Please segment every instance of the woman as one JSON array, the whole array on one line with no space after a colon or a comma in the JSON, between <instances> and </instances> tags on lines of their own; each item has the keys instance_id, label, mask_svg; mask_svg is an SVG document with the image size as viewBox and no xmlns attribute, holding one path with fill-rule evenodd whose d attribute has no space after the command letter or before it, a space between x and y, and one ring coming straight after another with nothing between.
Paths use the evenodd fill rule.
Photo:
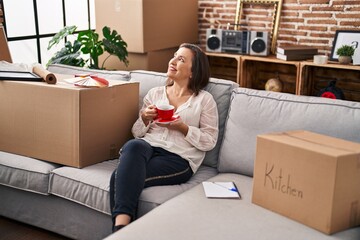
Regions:
<instances>
[{"instance_id":1,"label":"woman","mask_svg":"<svg viewBox=\"0 0 360 240\"><path fill-rule=\"evenodd\" d=\"M205 157L205 152L210 150L216 145L218 134L218 117L217 106L211 94L202 89L208 84L210 75L209 65L207 57L198 46L186 43L181 45L169 63L167 74L168 79L166 85L151 89L144 98L144 102L138 119L133 126L132 131L135 138L127 142L121 150L120 163L110 179L110 202L113 220L113 232L118 230L130 223L135 217L138 200L141 193L144 188L152 186L181 184L189 180L199 167ZM156 105L160 102L175 106L175 114L181 117L167 124L156 122L157 114Z\"/></svg>"}]
</instances>

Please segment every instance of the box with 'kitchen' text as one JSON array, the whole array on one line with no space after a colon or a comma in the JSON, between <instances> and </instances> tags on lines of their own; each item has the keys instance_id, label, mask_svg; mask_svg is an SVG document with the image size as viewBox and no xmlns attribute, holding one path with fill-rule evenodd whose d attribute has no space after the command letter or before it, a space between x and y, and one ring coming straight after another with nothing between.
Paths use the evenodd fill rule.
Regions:
<instances>
[{"instance_id":1,"label":"box with 'kitchen' text","mask_svg":"<svg viewBox=\"0 0 360 240\"><path fill-rule=\"evenodd\" d=\"M0 150L56 163L80 168L106 160L117 158L119 150L126 141L132 137L131 128L138 116L139 84L130 82L110 80L110 87L98 88L82 88L60 81L55 84L48 84L44 82L9 81L0 81Z\"/></svg>"},{"instance_id":2,"label":"box with 'kitchen' text","mask_svg":"<svg viewBox=\"0 0 360 240\"><path fill-rule=\"evenodd\" d=\"M312 132L301 130L258 135L257 140L252 202L258 205L285 216L325 233L330 234L360 225L360 144Z\"/></svg>"}]
</instances>

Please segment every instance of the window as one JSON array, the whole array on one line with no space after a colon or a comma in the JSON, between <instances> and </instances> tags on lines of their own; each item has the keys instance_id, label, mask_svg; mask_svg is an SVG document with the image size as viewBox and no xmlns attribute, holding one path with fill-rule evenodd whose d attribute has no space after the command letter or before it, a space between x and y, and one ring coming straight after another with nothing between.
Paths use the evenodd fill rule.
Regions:
<instances>
[{"instance_id":1,"label":"window","mask_svg":"<svg viewBox=\"0 0 360 240\"><path fill-rule=\"evenodd\" d=\"M49 40L61 29L65 26L76 25L78 31L90 29L95 29L94 0L5 0L0 0L0 4L3 6L4 20L3 24L7 35L10 50L13 62L29 64L36 63L42 63L44 66L57 50L64 46L60 44L49 51L47 49Z\"/></svg>"}]
</instances>

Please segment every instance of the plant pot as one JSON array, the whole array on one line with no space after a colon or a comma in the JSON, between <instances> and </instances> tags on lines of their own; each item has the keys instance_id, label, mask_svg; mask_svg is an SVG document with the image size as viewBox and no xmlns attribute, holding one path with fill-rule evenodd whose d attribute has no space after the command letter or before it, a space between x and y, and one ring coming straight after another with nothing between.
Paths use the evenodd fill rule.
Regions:
<instances>
[{"instance_id":1,"label":"plant pot","mask_svg":"<svg viewBox=\"0 0 360 240\"><path fill-rule=\"evenodd\" d=\"M352 57L348 56L339 56L338 59L339 63L342 64L346 64L346 65L350 63L352 59Z\"/></svg>"}]
</instances>

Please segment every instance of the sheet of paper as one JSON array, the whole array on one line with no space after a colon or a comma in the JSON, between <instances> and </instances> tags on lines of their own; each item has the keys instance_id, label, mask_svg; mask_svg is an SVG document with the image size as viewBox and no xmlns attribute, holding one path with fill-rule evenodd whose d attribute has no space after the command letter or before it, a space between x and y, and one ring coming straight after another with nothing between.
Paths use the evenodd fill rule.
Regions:
<instances>
[{"instance_id":1,"label":"sheet of paper","mask_svg":"<svg viewBox=\"0 0 360 240\"><path fill-rule=\"evenodd\" d=\"M238 190L233 182L210 182L206 181L202 183L205 193L206 197L211 198L241 198L239 193Z\"/></svg>"}]
</instances>

